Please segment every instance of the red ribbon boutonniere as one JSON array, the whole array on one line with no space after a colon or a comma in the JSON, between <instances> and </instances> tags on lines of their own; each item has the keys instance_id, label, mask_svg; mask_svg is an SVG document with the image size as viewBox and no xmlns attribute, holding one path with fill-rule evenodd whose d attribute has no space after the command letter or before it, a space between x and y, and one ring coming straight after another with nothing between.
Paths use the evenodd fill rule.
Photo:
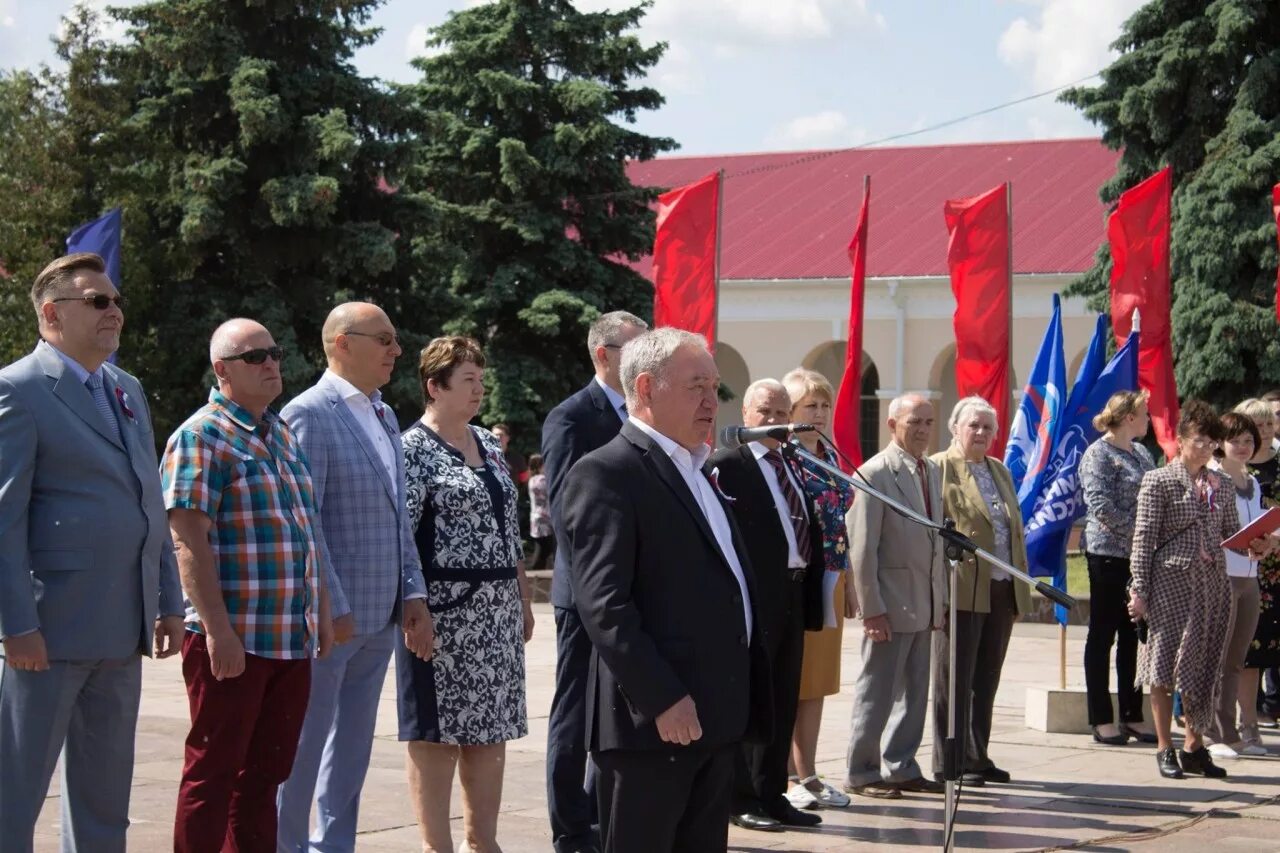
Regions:
<instances>
[{"instance_id":1,"label":"red ribbon boutonniere","mask_svg":"<svg viewBox=\"0 0 1280 853\"><path fill-rule=\"evenodd\" d=\"M115 390L119 406L124 415L131 421L136 422L136 416L128 404L128 396L118 385Z\"/></svg>"},{"instance_id":2,"label":"red ribbon boutonniere","mask_svg":"<svg viewBox=\"0 0 1280 853\"><path fill-rule=\"evenodd\" d=\"M709 480L718 496L724 501L731 504L736 502L736 498L729 495L723 490L719 482L719 472L718 467L712 469L709 476Z\"/></svg>"}]
</instances>

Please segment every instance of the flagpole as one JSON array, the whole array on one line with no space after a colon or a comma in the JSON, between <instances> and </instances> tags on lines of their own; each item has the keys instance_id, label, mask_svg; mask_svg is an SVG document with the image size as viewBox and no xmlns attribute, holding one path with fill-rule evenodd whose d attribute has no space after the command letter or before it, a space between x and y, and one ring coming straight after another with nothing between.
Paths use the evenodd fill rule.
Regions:
<instances>
[{"instance_id":1,"label":"flagpole","mask_svg":"<svg viewBox=\"0 0 1280 853\"><path fill-rule=\"evenodd\" d=\"M715 241L714 275L715 295L715 315L713 321L713 340L709 341L713 353L718 342L719 330L720 287L721 265L722 225L724 168L717 170L717 199Z\"/></svg>"},{"instance_id":2,"label":"flagpole","mask_svg":"<svg viewBox=\"0 0 1280 853\"><path fill-rule=\"evenodd\" d=\"M1007 367L1013 364L1013 287L1014 270L1013 263L1013 236L1012 185L1011 181L1006 181L1006 187L1007 253L1008 287L1007 292L1008 317L1007 354ZM1012 407L1012 387L1008 382L1008 368L1004 380L1007 390L1005 410L1007 413ZM1007 440L1008 430L1011 425L1010 421L1000 426L1004 431Z\"/></svg>"}]
</instances>

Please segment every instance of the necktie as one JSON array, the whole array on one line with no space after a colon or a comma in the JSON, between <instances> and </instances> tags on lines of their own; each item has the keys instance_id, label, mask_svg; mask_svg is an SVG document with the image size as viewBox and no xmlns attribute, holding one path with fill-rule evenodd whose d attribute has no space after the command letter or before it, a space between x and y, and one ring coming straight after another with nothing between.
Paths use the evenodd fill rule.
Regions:
<instances>
[{"instance_id":1,"label":"necktie","mask_svg":"<svg viewBox=\"0 0 1280 853\"><path fill-rule=\"evenodd\" d=\"M793 525L798 554L805 563L809 563L811 556L810 529L803 501L786 470L787 463L777 450L769 450L763 458L773 467Z\"/></svg>"},{"instance_id":2,"label":"necktie","mask_svg":"<svg viewBox=\"0 0 1280 853\"><path fill-rule=\"evenodd\" d=\"M917 471L920 481L926 514L931 520L933 517L930 494L929 480L925 463L922 458L917 458Z\"/></svg>"},{"instance_id":3,"label":"necktie","mask_svg":"<svg viewBox=\"0 0 1280 853\"><path fill-rule=\"evenodd\" d=\"M95 373L90 375L85 383L93 398L96 407L102 416L112 435L122 439L117 418L106 395L103 381L100 374Z\"/></svg>"},{"instance_id":4,"label":"necktie","mask_svg":"<svg viewBox=\"0 0 1280 853\"><path fill-rule=\"evenodd\" d=\"M625 402L619 405L620 416L621 420L625 422L628 418L628 412L627 407Z\"/></svg>"}]
</instances>

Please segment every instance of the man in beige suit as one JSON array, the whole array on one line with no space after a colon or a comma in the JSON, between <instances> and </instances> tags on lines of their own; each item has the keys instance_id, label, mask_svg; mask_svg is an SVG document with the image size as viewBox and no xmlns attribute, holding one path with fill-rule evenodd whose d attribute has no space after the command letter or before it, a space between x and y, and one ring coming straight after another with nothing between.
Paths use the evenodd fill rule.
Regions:
<instances>
[{"instance_id":1,"label":"man in beige suit","mask_svg":"<svg viewBox=\"0 0 1280 853\"><path fill-rule=\"evenodd\" d=\"M871 497L859 496L847 516L853 578L863 614L862 669L855 684L846 791L864 796L888 799L901 797L903 792L942 793L942 784L923 777L915 756L921 743L928 700L931 634L943 626L947 585L940 537ZM935 417L932 404L922 396L907 394L890 402L887 424L894 438L887 448L863 464L859 472L877 490L937 522L943 518L939 468L925 456Z\"/></svg>"}]
</instances>

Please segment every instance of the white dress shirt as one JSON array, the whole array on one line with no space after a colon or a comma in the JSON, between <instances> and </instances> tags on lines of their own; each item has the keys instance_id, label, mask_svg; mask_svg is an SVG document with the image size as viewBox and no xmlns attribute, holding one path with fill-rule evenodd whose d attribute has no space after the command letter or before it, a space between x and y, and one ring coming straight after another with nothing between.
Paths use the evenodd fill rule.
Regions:
<instances>
[{"instance_id":1,"label":"white dress shirt","mask_svg":"<svg viewBox=\"0 0 1280 853\"><path fill-rule=\"evenodd\" d=\"M371 395L366 395L347 380L330 370L326 370L326 376L338 389L348 409L354 417L373 446L399 497L394 450L392 443L378 414L377 407L382 407L380 391L376 391Z\"/></svg>"},{"instance_id":2,"label":"white dress shirt","mask_svg":"<svg viewBox=\"0 0 1280 853\"><path fill-rule=\"evenodd\" d=\"M740 587L748 640L752 637L753 623L751 600L744 573L733 544L730 525L724 509L709 480L700 472L711 451L708 445L700 445L697 451L691 452L649 425L631 416L629 422L653 439L669 457L684 480L710 527L722 553Z\"/></svg>"},{"instance_id":3,"label":"white dress shirt","mask_svg":"<svg viewBox=\"0 0 1280 853\"><path fill-rule=\"evenodd\" d=\"M621 421L625 423L628 419L628 415L625 409L625 397L621 394L610 387L597 376L593 379L604 392L607 398Z\"/></svg>"},{"instance_id":4,"label":"white dress shirt","mask_svg":"<svg viewBox=\"0 0 1280 853\"><path fill-rule=\"evenodd\" d=\"M777 477L777 469L763 457L771 450L762 442L752 442L750 447L772 496L776 510L786 538L788 551L788 569L806 568L807 564L800 556L795 535L795 526L789 508ZM805 493L803 485L798 482L790 465L784 460L784 468L793 488L802 500ZM807 506L804 511L808 515Z\"/></svg>"}]
</instances>

